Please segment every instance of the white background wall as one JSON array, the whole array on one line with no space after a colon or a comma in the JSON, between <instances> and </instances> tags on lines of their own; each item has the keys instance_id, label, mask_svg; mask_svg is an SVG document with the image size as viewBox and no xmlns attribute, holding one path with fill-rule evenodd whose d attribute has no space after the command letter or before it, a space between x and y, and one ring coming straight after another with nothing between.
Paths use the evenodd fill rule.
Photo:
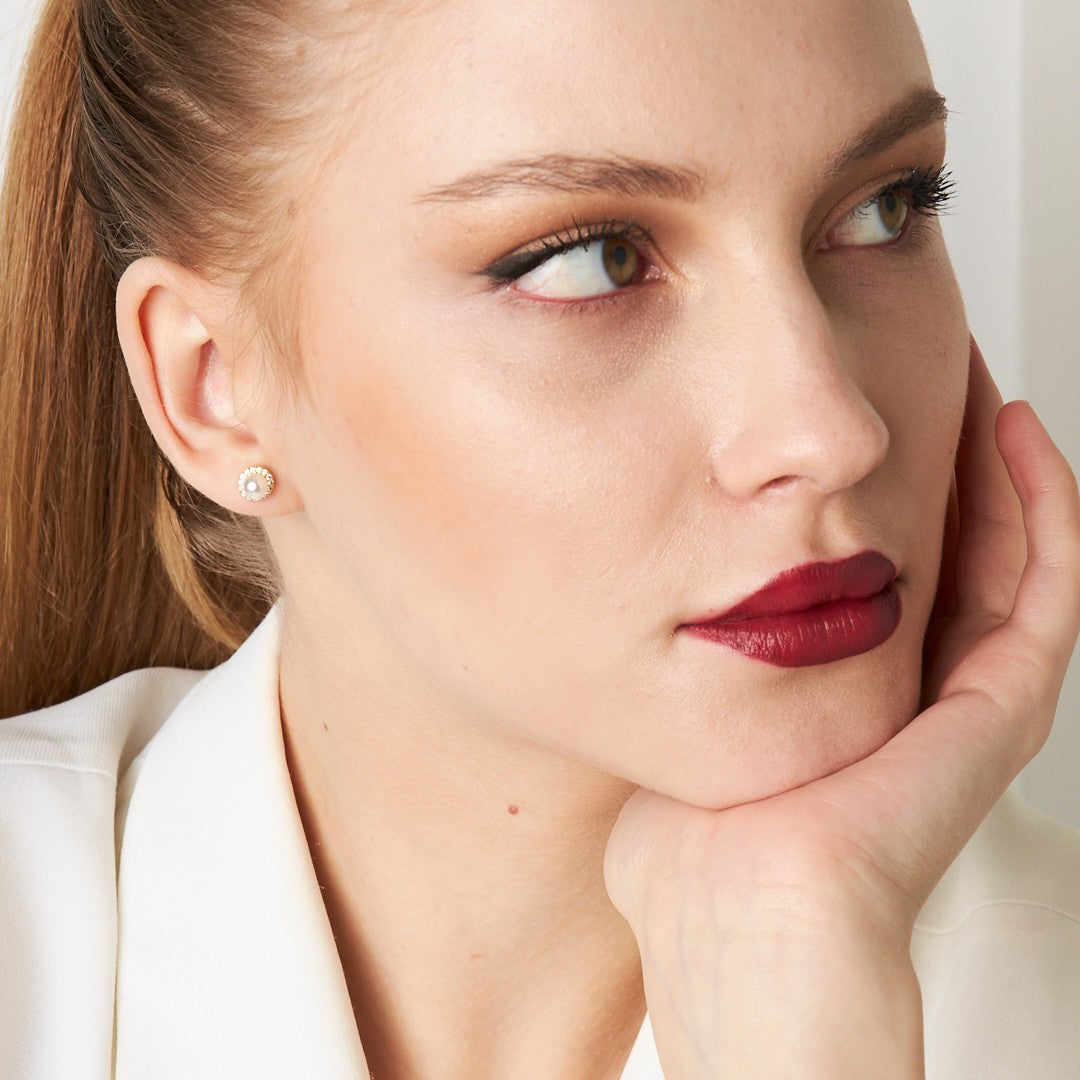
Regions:
<instances>
[{"instance_id":1,"label":"white background wall","mask_svg":"<svg viewBox=\"0 0 1080 1080\"><path fill-rule=\"evenodd\" d=\"M1080 65L1074 56L1080 44L1080 3L1076 0L913 0L939 86L951 103L950 160L960 189L954 212L945 223L951 249L967 302L970 321L1006 396L1030 398L1076 468L1080 467L1080 207L1077 178L1080 174ZM1026 797L1052 815L1080 826L1080 658L1075 658L1054 733L1046 748L1018 781ZM0 0L0 117L6 118L19 62L39 0Z\"/></svg>"},{"instance_id":2,"label":"white background wall","mask_svg":"<svg viewBox=\"0 0 1080 1080\"><path fill-rule=\"evenodd\" d=\"M6 124L19 66L30 29L30 24L39 6L38 0L0 0L0 135L6 132Z\"/></svg>"}]
</instances>

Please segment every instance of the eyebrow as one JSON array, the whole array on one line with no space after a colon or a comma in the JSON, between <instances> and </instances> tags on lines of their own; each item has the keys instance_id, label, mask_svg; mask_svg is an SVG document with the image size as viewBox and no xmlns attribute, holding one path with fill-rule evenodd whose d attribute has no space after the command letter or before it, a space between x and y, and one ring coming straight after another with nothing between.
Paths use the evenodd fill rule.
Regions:
<instances>
[{"instance_id":1,"label":"eyebrow","mask_svg":"<svg viewBox=\"0 0 1080 1080\"><path fill-rule=\"evenodd\" d=\"M949 114L945 98L932 87L922 87L913 91L885 114L874 121L859 134L842 145L832 160L826 172L826 179L834 179L854 165L878 155L908 136L934 124L944 122Z\"/></svg>"},{"instance_id":2,"label":"eyebrow","mask_svg":"<svg viewBox=\"0 0 1080 1080\"><path fill-rule=\"evenodd\" d=\"M471 172L452 182L432 189L415 199L419 203L471 201L529 189L575 194L609 193L631 197L649 196L691 202L701 197L708 186L705 176L691 168L665 165L621 155L606 157L548 154L533 158L513 159L490 169ZM882 152L912 133L948 118L945 99L930 86L917 89L839 148L826 171L826 179L833 179L852 166Z\"/></svg>"},{"instance_id":3,"label":"eyebrow","mask_svg":"<svg viewBox=\"0 0 1080 1080\"><path fill-rule=\"evenodd\" d=\"M654 196L691 202L702 194L706 186L705 178L692 169L666 166L625 156L595 157L548 154L536 158L511 160L492 169L470 173L451 183L437 187L419 197L417 202L459 202L489 197L520 189L537 189L573 194L604 192L628 196Z\"/></svg>"}]
</instances>

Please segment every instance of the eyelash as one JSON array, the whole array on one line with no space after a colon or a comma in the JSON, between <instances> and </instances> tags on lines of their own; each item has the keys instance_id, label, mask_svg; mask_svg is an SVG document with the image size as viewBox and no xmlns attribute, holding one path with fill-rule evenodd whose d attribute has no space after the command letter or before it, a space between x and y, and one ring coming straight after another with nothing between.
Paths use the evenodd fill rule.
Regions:
<instances>
[{"instance_id":1,"label":"eyelash","mask_svg":"<svg viewBox=\"0 0 1080 1080\"><path fill-rule=\"evenodd\" d=\"M590 224L581 223L575 220L571 224L552 236L540 241L532 248L505 256L484 270L484 274L498 284L511 284L552 257L578 247L611 239L628 241L637 246L649 246L653 240L648 229L632 221L620 222L614 219L607 222Z\"/></svg>"},{"instance_id":2,"label":"eyelash","mask_svg":"<svg viewBox=\"0 0 1080 1080\"><path fill-rule=\"evenodd\" d=\"M944 166L937 169L921 167L909 171L898 180L885 185L872 195L856 205L862 205L875 201L895 192L906 192L910 209L926 217L933 217L945 212L955 195L955 183L949 170Z\"/></svg>"},{"instance_id":3,"label":"eyelash","mask_svg":"<svg viewBox=\"0 0 1080 1080\"><path fill-rule=\"evenodd\" d=\"M499 286L509 285L554 256L581 246L611 239L628 241L638 246L649 246L653 239L647 228L633 221L621 222L613 219L606 222L590 224L573 221L557 233L540 241L533 247L504 256L481 272ZM925 217L936 216L944 211L954 197L955 185L950 171L944 166L937 169L919 167L911 170L899 179L883 186L875 193L862 200L858 206L882 198L893 192L905 192L911 210ZM582 303L595 303L612 297L625 290L620 290ZM907 226L899 240L911 229Z\"/></svg>"}]
</instances>

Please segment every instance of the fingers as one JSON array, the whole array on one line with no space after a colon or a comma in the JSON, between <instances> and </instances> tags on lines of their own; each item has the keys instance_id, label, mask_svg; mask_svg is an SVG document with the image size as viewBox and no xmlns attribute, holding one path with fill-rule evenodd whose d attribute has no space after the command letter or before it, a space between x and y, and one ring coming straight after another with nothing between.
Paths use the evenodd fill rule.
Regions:
<instances>
[{"instance_id":1,"label":"fingers","mask_svg":"<svg viewBox=\"0 0 1080 1080\"><path fill-rule=\"evenodd\" d=\"M1037 649L1057 663L1063 673L1073 650L1080 621L1080 496L1073 471L1027 402L1012 402L1001 411L997 424L997 439L1007 470L1020 500L1026 534L1027 558L1010 619L1010 628L1026 635Z\"/></svg>"},{"instance_id":2,"label":"fingers","mask_svg":"<svg viewBox=\"0 0 1080 1080\"><path fill-rule=\"evenodd\" d=\"M1027 402L1014 402L1002 408L996 421L997 443L1021 509L1026 557L1008 615L990 632L976 630L953 660L959 659L941 682L941 700L970 693L986 700L986 710L975 709L971 719L978 725L982 711L986 714L973 761L984 751L987 778L994 775L994 756L1002 767L1019 769L1041 746L1049 733L1058 696L1080 627L1080 495L1071 469ZM986 545L1004 547L1000 537Z\"/></svg>"},{"instance_id":3,"label":"fingers","mask_svg":"<svg viewBox=\"0 0 1080 1080\"><path fill-rule=\"evenodd\" d=\"M1010 614L1004 622L969 645L964 658L944 681L941 700L900 735L918 740L920 734L939 738L940 761L948 761L950 740L955 754L949 769L955 792L982 792L977 802L991 803L1043 743L1050 730L1057 698L1080 628L1080 493L1069 465L1027 403L1014 401L1002 409L997 420L997 441L1022 511L1027 555ZM958 820L963 820L962 798L954 805Z\"/></svg>"},{"instance_id":4,"label":"fingers","mask_svg":"<svg viewBox=\"0 0 1080 1080\"><path fill-rule=\"evenodd\" d=\"M955 462L960 525L956 550L955 593L959 612L985 612L1002 621L1011 612L1016 586L1025 563L1026 545L1019 501L996 445L995 424L1003 401L976 343L972 341L968 398L963 430Z\"/></svg>"},{"instance_id":5,"label":"fingers","mask_svg":"<svg viewBox=\"0 0 1080 1080\"><path fill-rule=\"evenodd\" d=\"M1080 624L1080 493L1069 465L1026 402L1013 402L1001 409L995 424L1001 464L1020 510L1021 538L1026 554L1005 618L971 634L955 655L937 702L917 717L878 753L852 767L853 776L863 771L871 790L891 789L899 819L906 819L925 854L951 858L1015 775L1045 741ZM994 575L990 561L997 555L1012 561L1016 527L1000 491L1000 478L982 462L967 460L963 502L975 522L961 520L968 558L980 565L978 573L958 565L957 576L966 575L969 604L994 592L982 580ZM982 427L995 402L988 395L973 408L971 442L986 435ZM970 489L973 482L993 487L990 493Z\"/></svg>"}]
</instances>

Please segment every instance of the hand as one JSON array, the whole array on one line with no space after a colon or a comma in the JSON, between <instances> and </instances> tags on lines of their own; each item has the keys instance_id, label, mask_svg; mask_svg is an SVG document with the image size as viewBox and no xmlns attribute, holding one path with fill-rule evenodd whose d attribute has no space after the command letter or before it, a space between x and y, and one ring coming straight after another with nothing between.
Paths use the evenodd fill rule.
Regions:
<instances>
[{"instance_id":1,"label":"hand","mask_svg":"<svg viewBox=\"0 0 1080 1080\"><path fill-rule=\"evenodd\" d=\"M701 810L646 791L638 791L625 806L609 842L604 868L609 894L638 937L654 1033L668 1080L722 1076L866 1077L922 1076L921 1003L909 953L913 921L938 880L1006 787L1045 740L1080 623L1080 496L1071 470L1027 404L1014 402L1005 408L973 342L968 409L957 463L956 528L950 531L926 669L926 709L879 751L839 772L772 798L719 811Z\"/></svg>"}]
</instances>

